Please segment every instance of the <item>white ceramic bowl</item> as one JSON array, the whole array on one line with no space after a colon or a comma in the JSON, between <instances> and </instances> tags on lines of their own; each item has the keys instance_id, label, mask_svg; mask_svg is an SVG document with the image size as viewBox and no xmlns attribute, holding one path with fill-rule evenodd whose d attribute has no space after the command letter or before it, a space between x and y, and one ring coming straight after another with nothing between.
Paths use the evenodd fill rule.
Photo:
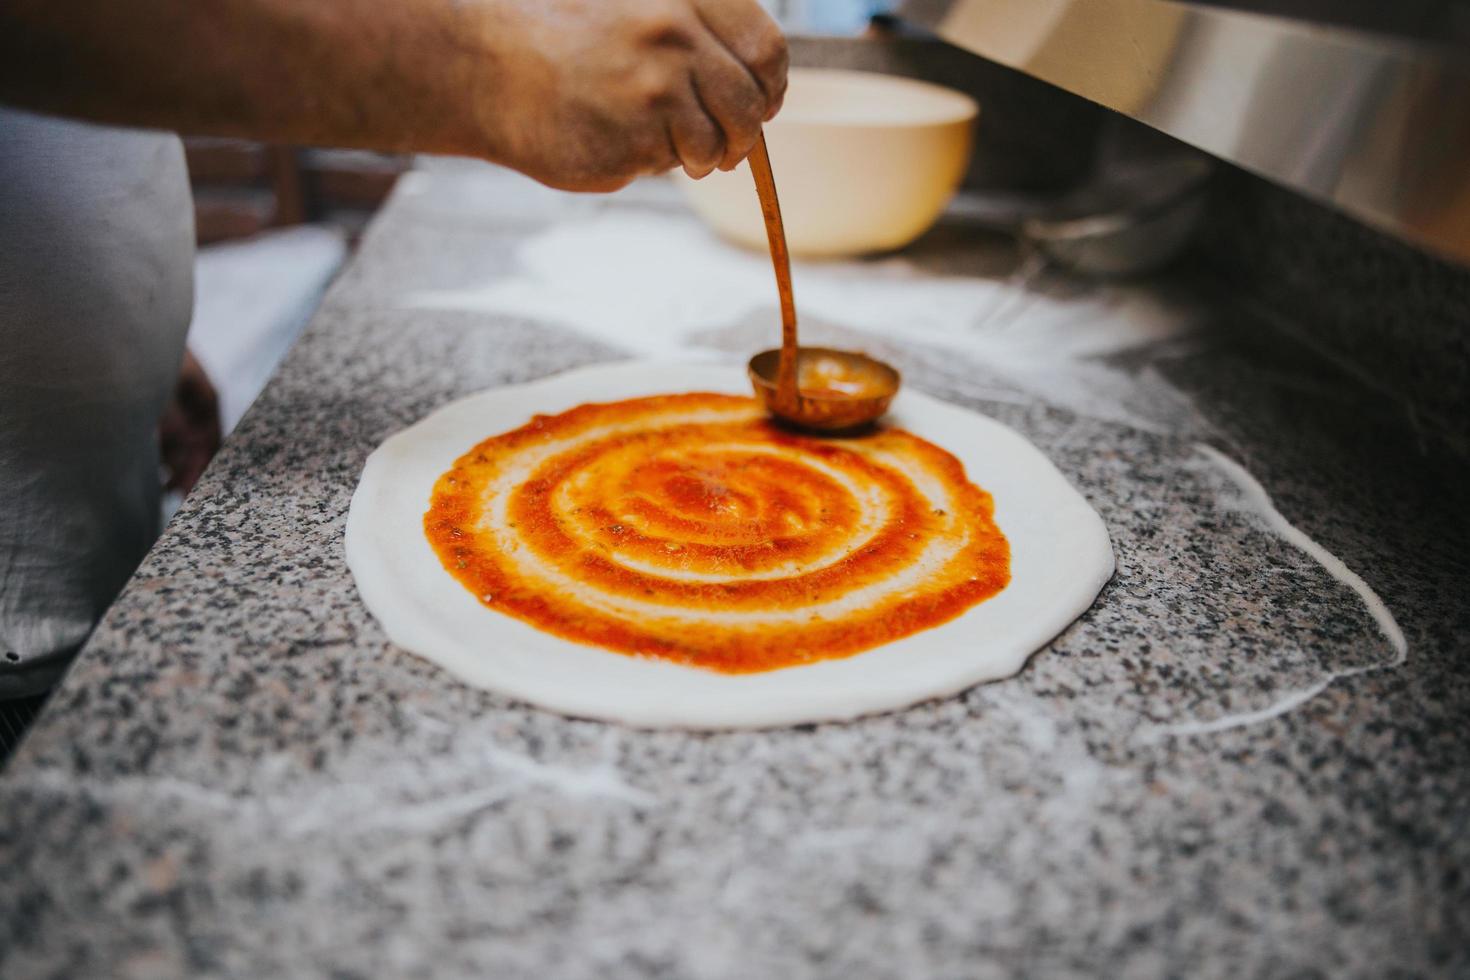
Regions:
<instances>
[{"instance_id":1,"label":"white ceramic bowl","mask_svg":"<svg viewBox=\"0 0 1470 980\"><path fill-rule=\"evenodd\" d=\"M845 70L792 68L783 110L764 128L791 252L803 256L841 256L892 250L908 244L934 224L961 181L969 160L978 105L963 93L906 78ZM692 181L680 173L676 176L694 210L720 235L762 252L768 245L749 166L743 162L736 170Z\"/></svg>"}]
</instances>

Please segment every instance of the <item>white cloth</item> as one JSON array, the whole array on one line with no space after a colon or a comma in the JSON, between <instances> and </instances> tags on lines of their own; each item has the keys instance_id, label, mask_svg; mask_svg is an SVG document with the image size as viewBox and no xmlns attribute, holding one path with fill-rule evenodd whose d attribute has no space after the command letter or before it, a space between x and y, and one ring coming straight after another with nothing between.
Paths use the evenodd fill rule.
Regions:
<instances>
[{"instance_id":1,"label":"white cloth","mask_svg":"<svg viewBox=\"0 0 1470 980\"><path fill-rule=\"evenodd\" d=\"M100 127L0 109L0 698L40 691L54 681L150 546L158 531L159 482L156 423L177 375L192 307L193 213L182 147L174 135Z\"/></svg>"}]
</instances>

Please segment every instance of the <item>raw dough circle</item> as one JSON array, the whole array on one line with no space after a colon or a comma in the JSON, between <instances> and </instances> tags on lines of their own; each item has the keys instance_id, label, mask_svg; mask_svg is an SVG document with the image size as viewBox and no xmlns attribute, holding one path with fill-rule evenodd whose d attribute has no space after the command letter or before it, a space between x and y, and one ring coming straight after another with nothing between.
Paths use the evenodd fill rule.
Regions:
<instances>
[{"instance_id":1,"label":"raw dough circle","mask_svg":"<svg viewBox=\"0 0 1470 980\"><path fill-rule=\"evenodd\" d=\"M969 479L994 495L996 521L1011 543L1011 582L1003 591L946 623L853 656L760 673L728 674L610 652L564 640L486 607L446 571L424 534L424 516L435 483L468 449L489 435L519 427L534 413L552 414L583 404L661 394L675 382L680 390L748 394L744 372L734 367L644 361L590 367L519 386L494 389L453 403L387 440L370 456L351 504L346 533L347 561L364 601L396 644L443 666L470 683L564 713L642 726L705 729L750 728L850 718L900 708L1016 673L1029 656L1089 606L1114 569L1112 550L1102 520L1042 454L1016 433L992 420L908 390L899 393L890 422L946 449L964 464Z\"/></svg>"}]
</instances>

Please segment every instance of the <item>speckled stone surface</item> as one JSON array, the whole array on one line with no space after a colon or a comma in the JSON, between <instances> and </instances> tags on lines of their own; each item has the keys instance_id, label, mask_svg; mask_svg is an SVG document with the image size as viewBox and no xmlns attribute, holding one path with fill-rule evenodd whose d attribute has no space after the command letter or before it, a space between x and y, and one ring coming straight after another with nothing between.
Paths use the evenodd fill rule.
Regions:
<instances>
[{"instance_id":1,"label":"speckled stone surface","mask_svg":"<svg viewBox=\"0 0 1470 980\"><path fill-rule=\"evenodd\" d=\"M1447 443L1461 454L1470 453L1470 284L1470 269L1435 257L1257 177L1232 168L1223 168L1215 183L1199 251L1231 289L1281 316L1292 331L1359 371L1371 383L1411 406L1427 436Z\"/></svg>"},{"instance_id":2,"label":"speckled stone surface","mask_svg":"<svg viewBox=\"0 0 1470 980\"><path fill-rule=\"evenodd\" d=\"M472 175L432 180L394 198L303 338L118 602L0 779L0 977L88 976L903 977L1078 976L1464 976L1470 969L1470 500L1463 465L1422 457L1392 407L1247 322L1220 314L1190 343L1140 364L1192 398L1190 425L1162 430L1094 419L1020 393L986 364L814 324L812 338L854 341L895 354L910 384L997 417L1034 440L1100 511L1112 532L1119 570L1094 607L1012 679L892 715L843 724L738 734L649 733L551 715L468 687L390 645L358 599L341 554L346 509L365 457L384 437L459 395L619 356L615 350L551 325L482 314L405 310L394 296L503 274L519 241L557 215L638 202L576 203L492 193ZM1196 446L1206 439L1255 472L1287 518L1339 556L1380 594L1408 635L1408 661L1343 677L1289 712L1213 734L1170 735L1170 727L1262 710L1336 672L1391 663L1394 653L1355 594L1264 525ZM765 324L715 330L703 343L737 353L765 341ZM1007 259L1001 243L945 250L953 267Z\"/></svg>"}]
</instances>

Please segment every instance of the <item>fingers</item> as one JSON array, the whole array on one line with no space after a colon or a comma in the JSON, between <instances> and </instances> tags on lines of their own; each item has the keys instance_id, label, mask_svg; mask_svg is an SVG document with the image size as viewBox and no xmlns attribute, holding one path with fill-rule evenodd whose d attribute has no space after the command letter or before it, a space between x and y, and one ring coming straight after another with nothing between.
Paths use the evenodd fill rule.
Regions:
<instances>
[{"instance_id":1,"label":"fingers","mask_svg":"<svg viewBox=\"0 0 1470 980\"><path fill-rule=\"evenodd\" d=\"M702 22L733 57L750 75L763 94L762 121L767 121L779 111L786 89L787 79L788 53L786 41L778 26L755 0L694 0L694 5Z\"/></svg>"},{"instance_id":2,"label":"fingers","mask_svg":"<svg viewBox=\"0 0 1470 980\"><path fill-rule=\"evenodd\" d=\"M642 86L645 104L657 109L674 155L690 177L698 180L717 168L731 170L747 155L760 133L761 124L778 110L786 87L787 50L784 36L756 0L676 0L675 8L651 11L641 33L660 57L643 59Z\"/></svg>"},{"instance_id":3,"label":"fingers","mask_svg":"<svg viewBox=\"0 0 1470 980\"><path fill-rule=\"evenodd\" d=\"M731 170L747 155L760 133L766 107L766 98L752 74L720 44L711 42L698 52L694 81L704 109L721 128L723 139L723 154L716 164L720 170Z\"/></svg>"},{"instance_id":4,"label":"fingers","mask_svg":"<svg viewBox=\"0 0 1470 980\"><path fill-rule=\"evenodd\" d=\"M688 94L673 105L669 121L669 133L676 154L686 173L695 180L705 177L718 166L725 154L726 142L724 133L712 111L704 102L696 76L690 75Z\"/></svg>"}]
</instances>

